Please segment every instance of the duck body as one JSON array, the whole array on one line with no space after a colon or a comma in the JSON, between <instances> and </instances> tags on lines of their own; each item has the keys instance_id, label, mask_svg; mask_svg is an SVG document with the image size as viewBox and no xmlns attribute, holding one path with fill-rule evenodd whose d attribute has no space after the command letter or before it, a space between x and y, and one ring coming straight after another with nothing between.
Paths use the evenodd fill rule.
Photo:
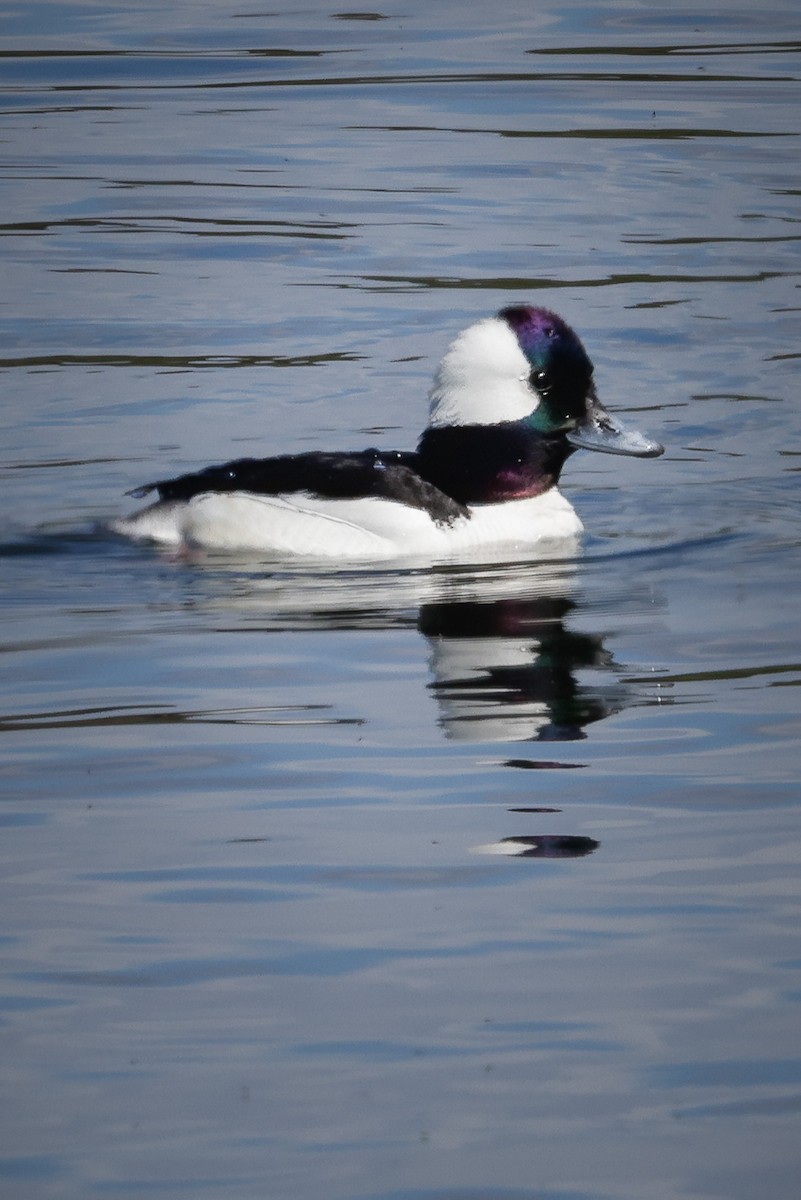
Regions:
<instances>
[{"instance_id":1,"label":"duck body","mask_svg":"<svg viewBox=\"0 0 801 1200\"><path fill-rule=\"evenodd\" d=\"M475 554L483 548L525 547L577 537L583 524L556 486L565 460L579 447L649 457L662 453L661 445L622 429L598 402L592 381L592 364L571 327L550 311L521 304L468 328L455 340L441 363L430 393L430 419L415 451L369 449L352 453L311 452L258 459L244 458L134 489L134 497L156 492L158 499L137 513L113 523L115 532L168 545L258 551L282 555L359 561L411 556L439 559Z\"/></svg>"}]
</instances>

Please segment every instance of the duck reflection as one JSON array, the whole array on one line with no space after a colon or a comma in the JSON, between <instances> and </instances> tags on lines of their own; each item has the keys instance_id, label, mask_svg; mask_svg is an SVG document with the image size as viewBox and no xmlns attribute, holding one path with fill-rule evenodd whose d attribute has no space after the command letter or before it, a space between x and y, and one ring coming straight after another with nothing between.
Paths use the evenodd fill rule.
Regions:
<instances>
[{"instance_id":1,"label":"duck reflection","mask_svg":"<svg viewBox=\"0 0 801 1200\"><path fill-rule=\"evenodd\" d=\"M205 604L217 613L226 612L223 628L266 631L327 630L332 633L356 630L405 631L416 627L428 647L429 688L437 702L439 726L447 739L488 744L495 742L562 743L585 739L588 726L622 710L636 698L600 634L574 628L590 615L575 588L576 560L550 562L501 562L472 570L450 566L432 569L268 570L217 560L203 564L202 575L191 578L191 605L197 606L201 581L206 585ZM520 831L473 849L473 853L529 860L583 858L597 850L600 843L589 837L560 832L534 833L519 826L522 818L557 820L560 808L520 806L508 809ZM553 754L523 754L500 759L500 764L512 769L580 769L584 764ZM643 602L627 593L627 602Z\"/></svg>"},{"instance_id":2,"label":"duck reflection","mask_svg":"<svg viewBox=\"0 0 801 1200\"><path fill-rule=\"evenodd\" d=\"M416 626L429 647L430 689L438 702L440 727L447 738L464 741L529 741L557 743L584 739L586 727L622 710L632 699L611 654L604 647L602 634L581 632L570 626L581 622L582 606L574 597L575 559L534 562L502 562L471 569L452 565L435 568L281 570L244 570L244 563L207 562L203 574L208 588L206 603L235 617L240 627L270 630L327 629L331 631L407 629ZM509 765L555 767L579 764L524 760ZM192 604L197 605L198 576L191 578Z\"/></svg>"},{"instance_id":3,"label":"duck reflection","mask_svg":"<svg viewBox=\"0 0 801 1200\"><path fill-rule=\"evenodd\" d=\"M623 709L626 689L614 676L614 662L599 635L580 633L565 627L565 620L577 605L566 595L542 595L523 598L424 603L420 609L418 627L430 644L431 689L439 702L441 727L449 738L460 740L498 740L575 741L586 737L585 727Z\"/></svg>"},{"instance_id":4,"label":"duck reflection","mask_svg":"<svg viewBox=\"0 0 801 1200\"><path fill-rule=\"evenodd\" d=\"M568 835L533 835L506 837L495 843L475 847L472 853L492 854L523 858L568 858L583 857L590 854L600 846L599 842L586 836Z\"/></svg>"}]
</instances>

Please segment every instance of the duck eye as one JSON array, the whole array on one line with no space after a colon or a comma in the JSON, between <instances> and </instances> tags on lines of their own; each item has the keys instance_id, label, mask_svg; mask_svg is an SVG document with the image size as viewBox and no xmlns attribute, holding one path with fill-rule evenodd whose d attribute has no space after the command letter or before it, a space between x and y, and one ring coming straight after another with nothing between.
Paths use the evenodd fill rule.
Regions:
<instances>
[{"instance_id":1,"label":"duck eye","mask_svg":"<svg viewBox=\"0 0 801 1200\"><path fill-rule=\"evenodd\" d=\"M547 371L535 369L531 373L530 378L530 382L538 391L543 392L549 388L550 384L550 378Z\"/></svg>"}]
</instances>

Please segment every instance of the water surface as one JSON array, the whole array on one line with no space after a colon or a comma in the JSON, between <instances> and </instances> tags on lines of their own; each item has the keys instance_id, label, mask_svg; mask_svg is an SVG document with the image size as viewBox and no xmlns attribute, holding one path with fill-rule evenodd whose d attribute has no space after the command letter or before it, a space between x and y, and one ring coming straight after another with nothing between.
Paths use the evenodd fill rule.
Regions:
<instances>
[{"instance_id":1,"label":"water surface","mask_svg":"<svg viewBox=\"0 0 801 1200\"><path fill-rule=\"evenodd\" d=\"M798 600L799 22L794 3L648 6L406 4L403 9L252 11L220 1L186 5L25 4L0 20L3 133L0 643L7 667L2 700L4 1131L0 1172L15 1200L118 1194L307 1200L795 1200L799 1167L799 682ZM138 483L255 451L415 444L435 363L459 328L513 299L550 305L576 326L595 361L601 398L669 447L654 463L576 454L562 480L588 531L576 557L447 569L304 569L232 555L181 561L98 533Z\"/></svg>"}]
</instances>

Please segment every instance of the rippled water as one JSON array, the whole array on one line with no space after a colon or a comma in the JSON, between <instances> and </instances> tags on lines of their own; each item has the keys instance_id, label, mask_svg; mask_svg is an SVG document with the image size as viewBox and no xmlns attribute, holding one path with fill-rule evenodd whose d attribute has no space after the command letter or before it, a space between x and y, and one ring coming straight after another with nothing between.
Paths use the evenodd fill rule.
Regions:
<instances>
[{"instance_id":1,"label":"rippled water","mask_svg":"<svg viewBox=\"0 0 801 1200\"><path fill-rule=\"evenodd\" d=\"M219 2L125 6L49 1L2 14L2 208L0 638L6 665L2 703L4 1130L0 1175L14 1200L134 1193L244 1200L794 1200L798 1189L800 808L798 438L800 24L795 4L648 5L412 4L374 11L260 10ZM576 454L562 480L589 531L574 561L494 563L481 568L330 571L226 556L177 561L97 532L138 482L247 452L415 444L433 365L459 328L513 298L551 305L576 326L595 362L601 398L668 445L654 463Z\"/></svg>"}]
</instances>

